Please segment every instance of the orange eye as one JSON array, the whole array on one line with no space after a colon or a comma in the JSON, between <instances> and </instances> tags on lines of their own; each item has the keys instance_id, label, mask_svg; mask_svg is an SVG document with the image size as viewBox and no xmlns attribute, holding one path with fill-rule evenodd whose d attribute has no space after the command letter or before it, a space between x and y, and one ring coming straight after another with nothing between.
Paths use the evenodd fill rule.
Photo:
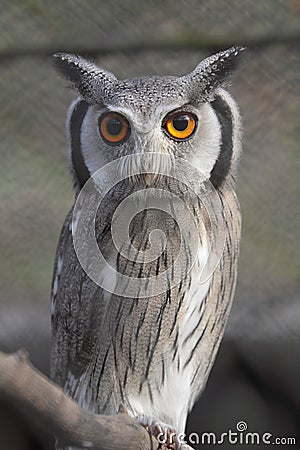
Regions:
<instances>
[{"instance_id":1,"label":"orange eye","mask_svg":"<svg viewBox=\"0 0 300 450\"><path fill-rule=\"evenodd\" d=\"M99 126L101 135L104 140L111 145L115 145L119 143L129 136L130 128L128 121L121 115L117 113L112 112L104 115L99 118Z\"/></svg>"},{"instance_id":2,"label":"orange eye","mask_svg":"<svg viewBox=\"0 0 300 450\"><path fill-rule=\"evenodd\" d=\"M190 113L186 112L179 112L175 113L171 113L166 119L163 125L164 128L170 137L174 138L178 140L183 140L187 139L192 136L196 128L197 120L196 116Z\"/></svg>"}]
</instances>

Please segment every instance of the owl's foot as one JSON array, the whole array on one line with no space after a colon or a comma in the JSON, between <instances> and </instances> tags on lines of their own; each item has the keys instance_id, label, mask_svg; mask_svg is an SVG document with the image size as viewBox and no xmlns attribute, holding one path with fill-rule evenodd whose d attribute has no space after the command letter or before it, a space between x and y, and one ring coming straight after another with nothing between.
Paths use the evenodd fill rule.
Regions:
<instances>
[{"instance_id":1,"label":"owl's foot","mask_svg":"<svg viewBox=\"0 0 300 450\"><path fill-rule=\"evenodd\" d=\"M151 434L158 440L159 444L163 444L167 449L172 450L180 450L181 446L178 438L178 434L175 429L164 423L158 421L152 417L150 417L143 415L139 415L136 419L139 423L145 427L149 432Z\"/></svg>"}]
</instances>

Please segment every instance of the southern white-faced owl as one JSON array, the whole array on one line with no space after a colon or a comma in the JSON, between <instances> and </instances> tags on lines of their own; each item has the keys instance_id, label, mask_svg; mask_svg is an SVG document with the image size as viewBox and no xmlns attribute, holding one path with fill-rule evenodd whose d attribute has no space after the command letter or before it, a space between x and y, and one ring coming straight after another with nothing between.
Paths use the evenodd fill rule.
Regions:
<instances>
[{"instance_id":1,"label":"southern white-faced owl","mask_svg":"<svg viewBox=\"0 0 300 450\"><path fill-rule=\"evenodd\" d=\"M72 84L80 96L70 105L67 122L68 157L79 207L71 210L64 223L58 246L52 288L52 346L51 377L84 408L99 414L117 414L121 404L131 416L156 430L169 428L183 434L188 413L204 387L216 355L230 310L236 282L240 234L240 213L235 191L235 179L240 150L240 119L237 105L224 87L244 48L233 47L203 60L190 74L181 77L169 76L151 76L122 80L77 55L55 54L55 66ZM85 244L82 236L89 238L89 226L77 239L80 251L76 249L74 238L78 226L85 230L85 219L91 213L87 185L93 184L96 192L105 189L106 177L109 188L93 214L93 235L106 263L99 261ZM115 210L125 213L131 210L125 227L114 225ZM211 254L217 255L216 263L202 276ZM122 251L122 242L131 248L127 253ZM89 264L95 268L93 277L87 268ZM85 216L78 218L84 208ZM157 256L149 255L151 248Z\"/></svg>"}]
</instances>

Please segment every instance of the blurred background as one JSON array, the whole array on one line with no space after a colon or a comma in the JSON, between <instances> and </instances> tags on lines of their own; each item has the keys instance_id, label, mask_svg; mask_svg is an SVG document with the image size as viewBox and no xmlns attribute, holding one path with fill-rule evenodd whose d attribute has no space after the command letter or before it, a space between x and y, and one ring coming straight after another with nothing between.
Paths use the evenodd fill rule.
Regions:
<instances>
[{"instance_id":1,"label":"blurred background","mask_svg":"<svg viewBox=\"0 0 300 450\"><path fill-rule=\"evenodd\" d=\"M135 0L100 0L80 1L5 0L0 2L0 149L1 153L0 176L0 350L12 352L20 348L26 348L34 365L48 375L49 365L50 334L49 301L53 262L58 238L64 218L73 201L72 185L66 164L65 121L68 106L74 95L52 68L50 55L57 51L75 52L92 59L121 78L149 74L182 75L193 69L202 58L236 43L246 45L248 50L240 70L233 78L230 90L240 106L244 125L244 151L239 170L238 192L243 214L243 227L238 288L232 313L220 351L206 390L190 416L188 431L198 433L235 431L238 421L245 421L250 432L270 433L275 437L296 437L298 443L289 447L300 448L300 334L299 199L300 195L299 172L299 80L300 0L226 0L174 0L139 2ZM6 405L0 403L0 450L49 450L53 448L53 439L36 431L33 424L27 423ZM224 442L222 448L244 448ZM215 445L203 444L199 448L209 448Z\"/></svg>"}]
</instances>

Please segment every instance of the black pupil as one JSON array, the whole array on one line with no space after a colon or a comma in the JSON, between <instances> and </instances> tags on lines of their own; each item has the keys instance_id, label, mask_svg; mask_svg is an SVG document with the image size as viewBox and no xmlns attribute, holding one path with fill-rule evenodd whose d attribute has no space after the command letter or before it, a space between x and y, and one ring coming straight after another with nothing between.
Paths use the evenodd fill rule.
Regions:
<instances>
[{"instance_id":1,"label":"black pupil","mask_svg":"<svg viewBox=\"0 0 300 450\"><path fill-rule=\"evenodd\" d=\"M115 118L110 118L107 122L107 130L110 135L115 136L119 135L121 133L123 126L122 122L119 119Z\"/></svg>"},{"instance_id":2,"label":"black pupil","mask_svg":"<svg viewBox=\"0 0 300 450\"><path fill-rule=\"evenodd\" d=\"M188 116L184 115L180 115L182 116L178 116L173 119L173 127L178 131L183 131L187 128L189 123L189 119Z\"/></svg>"}]
</instances>

